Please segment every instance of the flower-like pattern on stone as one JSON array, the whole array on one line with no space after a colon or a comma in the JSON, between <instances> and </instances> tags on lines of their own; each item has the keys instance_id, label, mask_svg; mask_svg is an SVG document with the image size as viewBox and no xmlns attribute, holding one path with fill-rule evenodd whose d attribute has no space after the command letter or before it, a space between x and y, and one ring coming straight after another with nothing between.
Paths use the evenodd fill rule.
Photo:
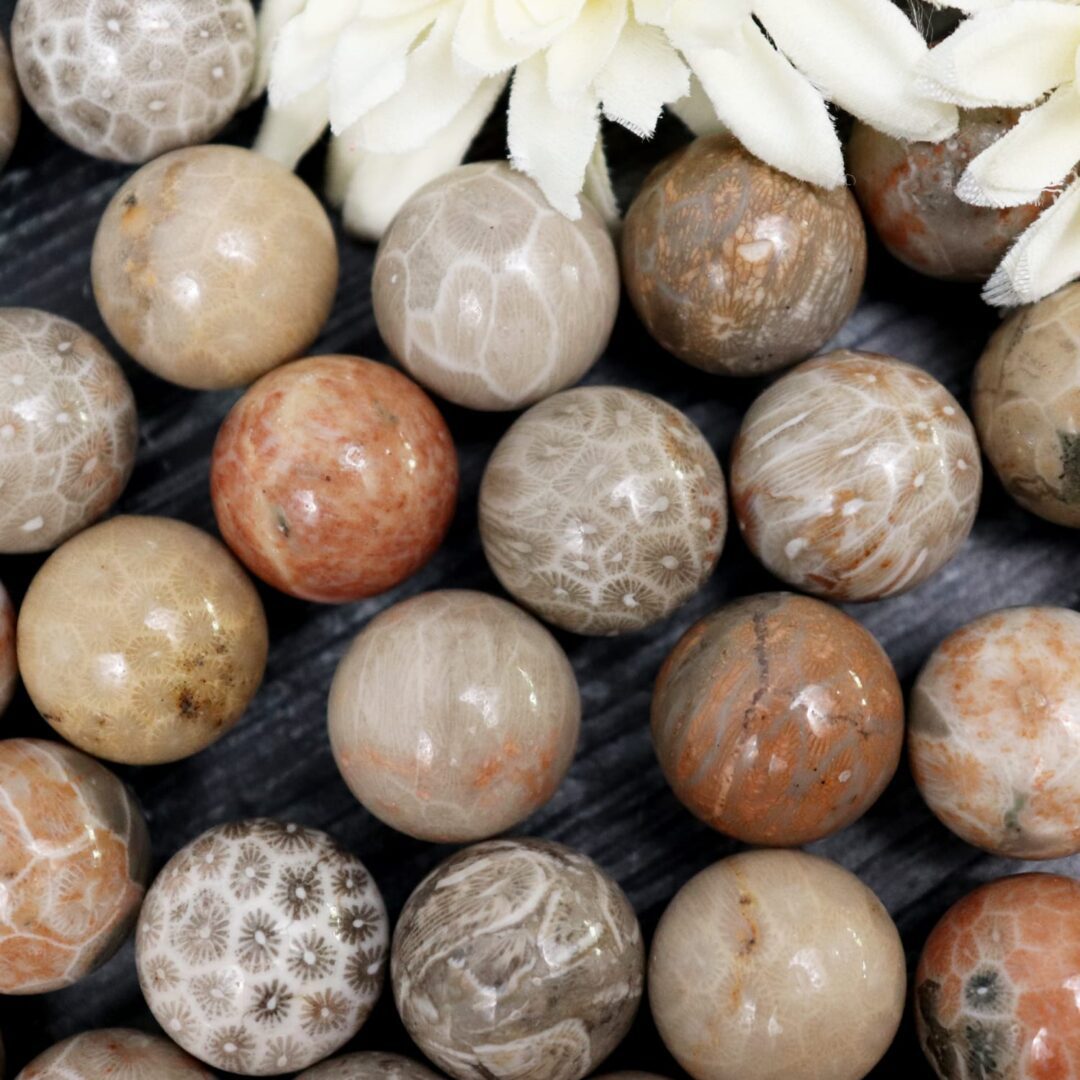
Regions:
<instances>
[{"instance_id":1,"label":"flower-like pattern on stone","mask_svg":"<svg viewBox=\"0 0 1080 1080\"><path fill-rule=\"evenodd\" d=\"M101 1029L78 1034L57 1044L37 1057L18 1074L16 1080L138 1080L215 1080L205 1068L167 1039L128 1029Z\"/></svg>"},{"instance_id":2,"label":"flower-like pattern on stone","mask_svg":"<svg viewBox=\"0 0 1080 1080\"><path fill-rule=\"evenodd\" d=\"M329 1055L355 1035L367 1017L381 989L388 945L388 920L380 893L359 860L344 851L326 834L297 825L255 818L212 829L172 857L151 888L138 923L137 948L139 978L148 1004L165 1031L185 1049L214 1068L250 1075L272 1075L304 1068Z\"/></svg>"},{"instance_id":3,"label":"flower-like pattern on stone","mask_svg":"<svg viewBox=\"0 0 1080 1080\"><path fill-rule=\"evenodd\" d=\"M1080 1075L1080 882L1051 874L1026 874L1005 878L980 887L953 906L934 929L926 943L915 977L915 1014L921 1045L940 1080L1073 1080Z\"/></svg>"},{"instance_id":4,"label":"flower-like pattern on stone","mask_svg":"<svg viewBox=\"0 0 1080 1080\"><path fill-rule=\"evenodd\" d=\"M682 413L652 395L619 387L587 387L563 392L536 405L516 421L497 446L486 469L480 491L480 530L486 556L502 584L517 600L549 622L578 633L604 635L635 631L663 619L697 592L712 573L722 548L727 524L727 502L722 469L700 430Z\"/></svg>"},{"instance_id":5,"label":"flower-like pattern on stone","mask_svg":"<svg viewBox=\"0 0 1080 1080\"><path fill-rule=\"evenodd\" d=\"M10 703L15 691L18 679L18 667L16 649L16 622L15 611L6 589L0 583L0 715Z\"/></svg>"},{"instance_id":6,"label":"flower-like pattern on stone","mask_svg":"<svg viewBox=\"0 0 1080 1080\"><path fill-rule=\"evenodd\" d=\"M111 772L79 751L57 743L26 739L0 741L0 994L42 993L71 985L112 957L135 921L149 875L149 838L143 817L131 793Z\"/></svg>"},{"instance_id":7,"label":"flower-like pattern on stone","mask_svg":"<svg viewBox=\"0 0 1080 1080\"><path fill-rule=\"evenodd\" d=\"M137 441L137 419L134 397L120 367L94 337L67 319L32 309L0 307L0 552L8 554L49 550L105 513L121 494L133 469Z\"/></svg>"},{"instance_id":8,"label":"flower-like pattern on stone","mask_svg":"<svg viewBox=\"0 0 1080 1080\"><path fill-rule=\"evenodd\" d=\"M761 394L747 412L732 452L731 481L733 509L747 544L772 573L797 588L837 601L865 601L897 595L922 583L958 553L973 526L981 489L981 461L974 429L956 399L929 373L899 360L875 354L839 351L800 365Z\"/></svg>"},{"instance_id":9,"label":"flower-like pattern on stone","mask_svg":"<svg viewBox=\"0 0 1080 1080\"><path fill-rule=\"evenodd\" d=\"M0 35L0 170L5 166L12 150L20 127L21 113L21 98L11 57L2 35Z\"/></svg>"},{"instance_id":10,"label":"flower-like pattern on stone","mask_svg":"<svg viewBox=\"0 0 1080 1080\"><path fill-rule=\"evenodd\" d=\"M297 1080L438 1080L438 1075L423 1065L397 1054L378 1052L363 1052L348 1055L316 1066L302 1074Z\"/></svg>"},{"instance_id":11,"label":"flower-like pattern on stone","mask_svg":"<svg viewBox=\"0 0 1080 1080\"><path fill-rule=\"evenodd\" d=\"M428 875L407 901L394 935L391 977L398 1010L412 1038L428 1057L457 1080L485 1077L512 1077L516 1080L581 1080L616 1047L631 1025L642 993L644 956L640 930L633 910L621 889L588 858L558 844L532 839L489 841L457 852Z\"/></svg>"},{"instance_id":12,"label":"flower-like pattern on stone","mask_svg":"<svg viewBox=\"0 0 1080 1080\"><path fill-rule=\"evenodd\" d=\"M144 162L171 149L209 140L234 116L250 83L255 61L255 23L251 0L65 0L19 0L12 25L12 50L21 85L30 104L45 123L66 142L91 155L129 163Z\"/></svg>"}]
</instances>

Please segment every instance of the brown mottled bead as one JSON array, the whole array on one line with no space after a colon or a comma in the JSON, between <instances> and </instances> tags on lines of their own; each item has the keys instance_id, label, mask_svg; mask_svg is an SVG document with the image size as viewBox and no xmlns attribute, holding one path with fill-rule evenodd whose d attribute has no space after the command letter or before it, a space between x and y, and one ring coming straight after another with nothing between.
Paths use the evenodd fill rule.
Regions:
<instances>
[{"instance_id":1,"label":"brown mottled bead","mask_svg":"<svg viewBox=\"0 0 1080 1080\"><path fill-rule=\"evenodd\" d=\"M14 145L20 126L21 100L11 57L2 36L0 36L0 170L6 164Z\"/></svg>"},{"instance_id":2,"label":"brown mottled bead","mask_svg":"<svg viewBox=\"0 0 1080 1080\"><path fill-rule=\"evenodd\" d=\"M659 344L684 361L714 374L752 376L782 369L819 351L838 331L856 307L866 272L866 235L856 202L847 189L828 191L792 178L754 158L731 136L702 137L665 160L650 174L627 215L622 242L622 266L627 289L641 319Z\"/></svg>"}]
</instances>

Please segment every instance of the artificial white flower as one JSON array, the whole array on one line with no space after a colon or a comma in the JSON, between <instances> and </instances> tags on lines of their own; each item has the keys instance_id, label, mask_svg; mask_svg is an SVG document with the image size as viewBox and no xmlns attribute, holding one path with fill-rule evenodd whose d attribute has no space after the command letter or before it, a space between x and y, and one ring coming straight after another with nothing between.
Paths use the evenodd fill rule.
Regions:
<instances>
[{"instance_id":1,"label":"artificial white flower","mask_svg":"<svg viewBox=\"0 0 1080 1080\"><path fill-rule=\"evenodd\" d=\"M649 138L665 105L670 105L699 134L727 127L757 156L799 178L830 188L845 183L843 159L828 102L843 107L890 135L934 141L951 135L957 124L956 108L931 98L916 87L916 71L928 50L924 38L890 0L265 0L261 16L261 79L269 83L270 107L256 148L293 167L329 123L334 134L329 171L329 194L344 205L347 225L362 235L379 236L403 202L421 185L458 164L509 82L508 142L512 164L535 179L553 205L572 218L580 215L579 195L583 190L611 216L615 211L601 139L602 117Z\"/></svg>"},{"instance_id":2,"label":"artificial white flower","mask_svg":"<svg viewBox=\"0 0 1080 1080\"><path fill-rule=\"evenodd\" d=\"M965 107L1031 107L1015 127L972 162L958 184L957 195L976 206L1007 207L1037 201L1045 192L1065 185L1080 159L1080 0L950 0L950 4L973 13L924 60L924 85L936 98ZM985 299L997 306L1013 306L1038 301L1080 275L1080 180L1073 180L1050 208L1019 238L985 288Z\"/></svg>"}]
</instances>

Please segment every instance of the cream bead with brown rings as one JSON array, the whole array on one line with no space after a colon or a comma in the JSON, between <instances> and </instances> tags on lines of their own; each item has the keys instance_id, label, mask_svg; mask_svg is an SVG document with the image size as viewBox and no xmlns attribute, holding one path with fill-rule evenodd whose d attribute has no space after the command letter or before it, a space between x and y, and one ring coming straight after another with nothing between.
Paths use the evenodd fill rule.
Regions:
<instances>
[{"instance_id":1,"label":"cream bead with brown rings","mask_svg":"<svg viewBox=\"0 0 1080 1080\"><path fill-rule=\"evenodd\" d=\"M95 239L91 267L95 298L110 332L134 359L164 379L192 389L220 389L245 385L277 366L302 354L317 337L331 311L338 280L338 256L332 226L323 208L307 186L282 166L250 151L230 146L205 146L176 151L147 164L125 182L106 209Z\"/></svg>"},{"instance_id":2,"label":"cream bead with brown rings","mask_svg":"<svg viewBox=\"0 0 1080 1080\"><path fill-rule=\"evenodd\" d=\"M476 591L446 590L419 595L385 610L362 631L340 663L329 694L329 731L335 759L349 787L365 807L390 826L422 840L459 843L486 838L515 826L550 799L569 767L578 739L581 708L576 678L563 650L543 626L509 602Z\"/></svg>"},{"instance_id":3,"label":"cream bead with brown rings","mask_svg":"<svg viewBox=\"0 0 1080 1080\"><path fill-rule=\"evenodd\" d=\"M578 381L598 359L611 335L620 300L619 264L607 228L594 207L583 201L581 220L571 221L553 209L535 183L502 161L461 166L424 187L406 203L384 236L376 259L373 282L374 312L381 335L395 358L424 386L456 404L479 410L520 409Z\"/></svg>"},{"instance_id":4,"label":"cream bead with brown rings","mask_svg":"<svg viewBox=\"0 0 1080 1080\"><path fill-rule=\"evenodd\" d=\"M13 64L2 34L0 34L0 171L4 168L9 158L19 131L21 115L21 100Z\"/></svg>"},{"instance_id":5,"label":"cream bead with brown rings","mask_svg":"<svg viewBox=\"0 0 1080 1080\"><path fill-rule=\"evenodd\" d=\"M189 756L220 738L238 721L262 680L268 649L267 623L257 592L237 562L219 541L191 525L165 518L122 516L91 528L59 548L35 576L23 602L17 628L18 661L23 680L35 707L63 738L94 756L127 764L160 764Z\"/></svg>"}]
</instances>

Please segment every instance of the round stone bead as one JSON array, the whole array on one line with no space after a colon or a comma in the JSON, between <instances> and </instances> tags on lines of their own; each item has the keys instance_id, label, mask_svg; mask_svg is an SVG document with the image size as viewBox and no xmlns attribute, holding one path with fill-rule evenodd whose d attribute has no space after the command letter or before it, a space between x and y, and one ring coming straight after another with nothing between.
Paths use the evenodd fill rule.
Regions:
<instances>
[{"instance_id":1,"label":"round stone bead","mask_svg":"<svg viewBox=\"0 0 1080 1080\"><path fill-rule=\"evenodd\" d=\"M981 459L973 427L954 397L927 372L891 357L841 350L801 365L762 393L747 412L733 449L731 482L734 511L748 546L773 574L798 589L837 601L867 601L898 595L921 584L957 554L974 524L981 488Z\"/></svg>"},{"instance_id":2,"label":"round stone bead","mask_svg":"<svg viewBox=\"0 0 1080 1080\"><path fill-rule=\"evenodd\" d=\"M96 338L66 319L30 308L0 308L0 475L4 497L0 502L0 554L47 551L101 517L114 504L126 485L134 465L138 433L134 396L121 369Z\"/></svg>"},{"instance_id":3,"label":"round stone bead","mask_svg":"<svg viewBox=\"0 0 1080 1080\"><path fill-rule=\"evenodd\" d=\"M627 1071L623 1072L607 1074L602 1077L598 1077L597 1080L666 1080L657 1074L635 1071Z\"/></svg>"},{"instance_id":4,"label":"round stone bead","mask_svg":"<svg viewBox=\"0 0 1080 1080\"><path fill-rule=\"evenodd\" d=\"M696 593L711 575L723 545L727 523L727 500L722 469L701 432L683 413L651 395L619 387L586 387L563 392L535 406L516 421L496 447L484 474L480 491L479 522L484 551L497 577L514 598L550 623L580 634L611 635L639 630L665 618Z\"/></svg>"},{"instance_id":5,"label":"round stone bead","mask_svg":"<svg viewBox=\"0 0 1080 1080\"><path fill-rule=\"evenodd\" d=\"M193 389L219 389L246 385L273 368L302 354L317 337L331 311L338 280L338 256L332 226L319 201L305 184L281 165L251 151L231 146L204 146L175 151L141 168L120 187L104 213L94 241L91 269L94 292L102 317L114 337L135 360L165 380Z\"/></svg>"},{"instance_id":6,"label":"round stone bead","mask_svg":"<svg viewBox=\"0 0 1080 1080\"><path fill-rule=\"evenodd\" d=\"M364 1052L349 1055L318 1065L302 1074L297 1080L438 1080L438 1076L428 1068L400 1055L380 1052Z\"/></svg>"},{"instance_id":7,"label":"round stone bead","mask_svg":"<svg viewBox=\"0 0 1080 1080\"><path fill-rule=\"evenodd\" d=\"M78 1034L58 1043L35 1059L18 1074L15 1080L104 1080L109 1077L118 1080L214 1080L213 1076L195 1060L168 1040L131 1029L101 1029Z\"/></svg>"},{"instance_id":8,"label":"round stone bead","mask_svg":"<svg viewBox=\"0 0 1080 1080\"><path fill-rule=\"evenodd\" d=\"M116 517L79 535L53 554L34 578L24 600L18 624L18 659L24 683L37 710L64 738L95 756L127 764L159 764L190 756L220 738L239 720L262 680L268 649L267 625L259 597L243 570L216 539L185 523L160 517Z\"/></svg>"},{"instance_id":9,"label":"round stone bead","mask_svg":"<svg viewBox=\"0 0 1080 1080\"><path fill-rule=\"evenodd\" d=\"M381 895L360 862L321 831L256 818L211 829L172 857L151 887L139 919L136 956L140 984L149 1007L164 1030L187 1051L216 1069L254 1077L302 1070L333 1053L358 1032L375 1003L382 985L388 941L388 919Z\"/></svg>"},{"instance_id":10,"label":"round stone bead","mask_svg":"<svg viewBox=\"0 0 1080 1080\"><path fill-rule=\"evenodd\" d=\"M610 1053L628 1031L638 1007L643 985L643 946L636 917L623 892L591 860L560 845L538 840L497 840L460 850L428 875L407 901L394 935L391 970L397 1009L413 1040L430 1059L456 1080L485 1076L511 1076L519 1080L582 1080Z\"/></svg>"},{"instance_id":11,"label":"round stone bead","mask_svg":"<svg viewBox=\"0 0 1080 1080\"><path fill-rule=\"evenodd\" d=\"M679 891L659 922L650 955L649 998L659 1032L668 1049L694 1080L768 1080L785 1076L808 1080L862 1080L880 1059L894 1038L904 1009L906 978L904 951L896 927L877 897L851 873L827 860L797 851L753 851L726 858L700 873Z\"/></svg>"},{"instance_id":12,"label":"round stone bead","mask_svg":"<svg viewBox=\"0 0 1080 1080\"><path fill-rule=\"evenodd\" d=\"M984 452L1010 495L1024 508L1054 523L1080 529L1080 294L1080 284L1073 284L1032 306L1019 309L996 331L975 370L972 410Z\"/></svg>"},{"instance_id":13,"label":"round stone bead","mask_svg":"<svg viewBox=\"0 0 1080 1080\"><path fill-rule=\"evenodd\" d=\"M650 174L627 214L622 241L622 266L627 289L640 318L656 342L679 358L716 375L755 376L781 369L816 353L834 336L855 309L865 279L867 256L865 229L855 199L847 189L826 190L795 179L754 158L730 135L702 137L665 160Z\"/></svg>"},{"instance_id":14,"label":"round stone bead","mask_svg":"<svg viewBox=\"0 0 1080 1080\"><path fill-rule=\"evenodd\" d=\"M61 744L29 739L0 740L0 880L3 884L3 919L0 923L0 994L36 994L68 987L101 966L116 952L134 923L149 875L150 846L145 822L132 794L112 773L86 755Z\"/></svg>"},{"instance_id":15,"label":"round stone bead","mask_svg":"<svg viewBox=\"0 0 1080 1080\"><path fill-rule=\"evenodd\" d=\"M972 845L1009 858L1048 859L1080 853L1080 771L1071 765L1080 759L1080 614L1063 608L1027 607L989 613L952 634L934 651L918 678L912 695L909 740L912 770L920 790L936 817Z\"/></svg>"},{"instance_id":16,"label":"round stone bead","mask_svg":"<svg viewBox=\"0 0 1080 1080\"><path fill-rule=\"evenodd\" d=\"M537 184L502 161L461 166L425 186L405 205L382 239L374 268L373 301L378 328L392 354L423 386L458 404L480 410L518 410L578 381L598 359L611 336L620 298L619 264L607 228L594 207L583 201L581 219L573 222L552 208Z\"/></svg>"},{"instance_id":17,"label":"round stone bead","mask_svg":"<svg viewBox=\"0 0 1080 1080\"><path fill-rule=\"evenodd\" d=\"M903 697L893 667L876 639L856 621L824 602L792 594L770 593L736 601L691 627L669 655L658 677L652 704L652 735L662 770L680 801L712 827L750 844L794 847L823 838L853 823L878 799L896 771L904 743Z\"/></svg>"},{"instance_id":18,"label":"round stone bead","mask_svg":"<svg viewBox=\"0 0 1080 1080\"><path fill-rule=\"evenodd\" d=\"M1022 874L983 885L954 905L932 932L926 944L915 977L915 1013L920 1041L937 1077L948 1080L964 1076L1007 1077L1011 1080L1045 1080L1051 1076L1071 1080L1080 1075L1080 972L1080 881L1050 874Z\"/></svg>"},{"instance_id":19,"label":"round stone bead","mask_svg":"<svg viewBox=\"0 0 1080 1080\"><path fill-rule=\"evenodd\" d=\"M85 0L73 4L63 0L18 0L12 26L12 50L22 87L32 107L55 135L89 155L130 163L144 162L169 150L209 140L231 119L239 107L251 81L255 59L255 17L250 0Z\"/></svg>"},{"instance_id":20,"label":"round stone bead","mask_svg":"<svg viewBox=\"0 0 1080 1080\"><path fill-rule=\"evenodd\" d=\"M970 162L1016 125L1022 114L1020 109L987 108L961 111L959 131L941 143L912 142L887 135L857 120L847 150L847 162L857 197L881 241L894 257L918 272L932 277L955 281L981 282L988 279L1013 243L1051 202L1050 195L1037 203L1005 208L975 206L957 197L956 188Z\"/></svg>"},{"instance_id":21,"label":"round stone bead","mask_svg":"<svg viewBox=\"0 0 1080 1080\"><path fill-rule=\"evenodd\" d=\"M21 101L14 67L6 43L0 34L0 171L4 167L8 160L17 137L20 126L21 114Z\"/></svg>"},{"instance_id":22,"label":"round stone bead","mask_svg":"<svg viewBox=\"0 0 1080 1080\"><path fill-rule=\"evenodd\" d=\"M394 828L418 838L438 842L465 842L495 835L518 824L551 798L571 763L578 739L581 705L575 674L563 650L543 626L508 602L474 591L445 590L413 597L379 614L358 636L337 668L329 698L329 733L336 762L351 790L367 809Z\"/></svg>"},{"instance_id":23,"label":"round stone bead","mask_svg":"<svg viewBox=\"0 0 1080 1080\"><path fill-rule=\"evenodd\" d=\"M14 695L18 680L18 668L16 646L16 620L15 611L6 589L0 583L0 715L8 707Z\"/></svg>"},{"instance_id":24,"label":"round stone bead","mask_svg":"<svg viewBox=\"0 0 1080 1080\"><path fill-rule=\"evenodd\" d=\"M218 525L226 542L253 573L277 589L297 597L327 603L350 602L389 590L422 568L441 544L454 514L458 487L457 459L450 432L434 404L417 385L391 367L356 357L322 356L291 363L257 382L230 411L216 439L211 469L211 494Z\"/></svg>"}]
</instances>

